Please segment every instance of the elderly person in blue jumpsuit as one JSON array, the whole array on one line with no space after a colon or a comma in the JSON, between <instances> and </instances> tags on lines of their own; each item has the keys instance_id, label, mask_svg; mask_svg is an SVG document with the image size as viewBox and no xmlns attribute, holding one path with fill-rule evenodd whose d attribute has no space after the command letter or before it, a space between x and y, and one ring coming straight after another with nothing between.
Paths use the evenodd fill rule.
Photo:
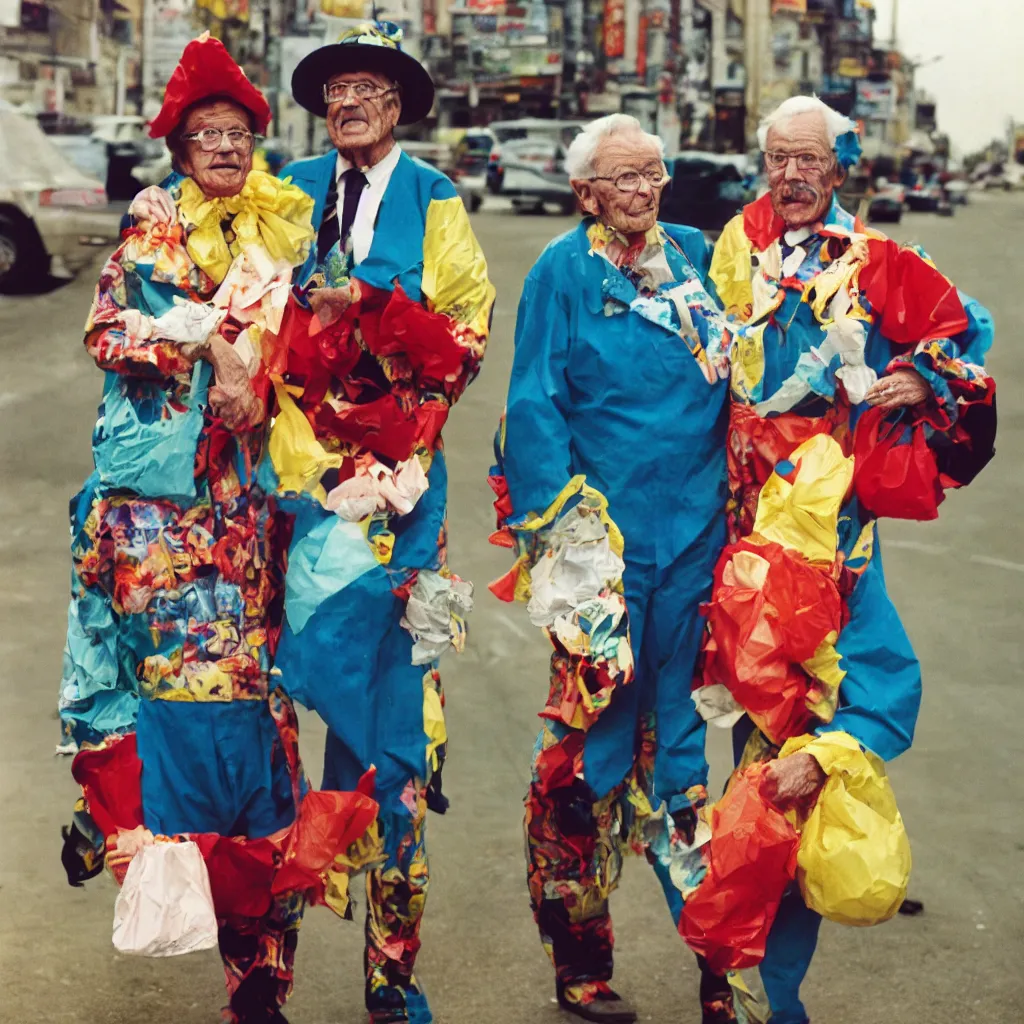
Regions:
<instances>
[{"instance_id":1,"label":"elderly person in blue jumpsuit","mask_svg":"<svg viewBox=\"0 0 1024 1024\"><path fill-rule=\"evenodd\" d=\"M393 137L394 127L422 120L432 107L434 87L426 70L401 48L401 30L385 23L360 25L306 57L295 70L291 87L298 103L325 120L334 150L290 165L281 172L313 198L317 242L296 283L281 335L289 347L277 387L278 415L268 443L276 490L295 515L285 586L285 622L277 663L285 690L322 716L328 727L323 785L356 778L375 766L380 831L387 859L367 875L366 1002L372 1022L430 1022L430 1009L413 970L428 885L425 810L445 810L439 775L447 744L437 660L444 649L461 646L472 587L447 569L446 470L440 431L450 408L477 372L486 342L494 291L465 209L452 183L439 171L406 155Z\"/></svg>"},{"instance_id":2,"label":"elderly person in blue jumpsuit","mask_svg":"<svg viewBox=\"0 0 1024 1024\"><path fill-rule=\"evenodd\" d=\"M834 193L861 154L854 123L812 97L795 97L784 104L760 126L770 191L728 224L715 249L710 275L734 329L729 434L729 549L757 541L764 495L800 460L794 452L810 443L833 448L841 463L854 454L850 494L843 483L835 495L839 512L834 564L826 567L842 601L838 635L825 643L836 654L793 667L804 676L804 696L782 716L758 700L755 680L740 692L732 663L715 649L694 699L712 716L743 714L733 733L740 763L772 760L768 773L776 802L786 807L816 796L827 775L813 755L804 752L774 760L785 740L805 733L846 733L879 759L892 760L911 745L921 698L920 666L886 590L875 528L876 517L934 518L943 489L969 483L992 455L995 424L994 383L981 365L992 338L992 322L981 305L961 294L918 249L899 246L843 210ZM821 918L807 907L795 884L782 900L760 969L774 1024L807 1024L798 990L812 959ZM737 697L733 707L703 698L708 686L724 686ZM877 472L878 464L904 465L914 440L915 474ZM708 607L713 647L718 601L726 599L722 582Z\"/></svg>"},{"instance_id":3,"label":"elderly person in blue jumpsuit","mask_svg":"<svg viewBox=\"0 0 1024 1024\"><path fill-rule=\"evenodd\" d=\"M491 540L514 549L518 557L510 574L491 586L499 598L528 600L531 620L546 629L553 647L550 691L534 756L526 813L529 891L543 944L555 967L558 999L564 1010L587 1020L633 1021L636 1011L610 987L613 939L607 901L618 880L624 852L646 854L662 883L675 921L683 903L672 870L696 846L697 812L706 799L705 727L688 695L703 624L698 608L710 595L714 563L725 540L727 374L724 321L706 284L710 254L699 230L657 223L660 196L668 180L660 141L627 115L611 115L593 122L573 141L566 166L586 217L578 227L549 244L525 280L516 327L514 360L497 466L492 478L501 530ZM727 983L703 972L704 1021L733 1020Z\"/></svg>"}]
</instances>

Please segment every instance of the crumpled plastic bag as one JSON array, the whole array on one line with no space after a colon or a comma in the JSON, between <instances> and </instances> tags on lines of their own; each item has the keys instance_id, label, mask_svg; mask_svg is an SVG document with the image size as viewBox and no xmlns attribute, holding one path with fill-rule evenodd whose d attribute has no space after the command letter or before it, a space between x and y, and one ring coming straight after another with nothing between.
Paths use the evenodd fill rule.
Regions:
<instances>
[{"instance_id":1,"label":"crumpled plastic bag","mask_svg":"<svg viewBox=\"0 0 1024 1024\"><path fill-rule=\"evenodd\" d=\"M623 559L611 549L608 532L596 511L592 514L578 514L575 507L557 520L546 537L546 550L533 567L530 576L531 597L527 608L532 624L542 627L552 626L558 618L569 615L582 604L621 582L625 567Z\"/></svg>"},{"instance_id":2,"label":"crumpled plastic bag","mask_svg":"<svg viewBox=\"0 0 1024 1024\"><path fill-rule=\"evenodd\" d=\"M348 522L359 522L376 513L390 510L404 516L413 510L420 498L429 488L429 483L420 458L415 455L409 459L399 463L392 469L369 457L364 459L352 477L340 483L327 494L326 507Z\"/></svg>"},{"instance_id":3,"label":"crumpled plastic bag","mask_svg":"<svg viewBox=\"0 0 1024 1024\"><path fill-rule=\"evenodd\" d=\"M218 943L218 928L207 869L199 848L193 841L178 843L160 843L144 846L133 856L115 904L113 935L113 945L121 953L153 957L175 956L216 947Z\"/></svg>"},{"instance_id":4,"label":"crumpled plastic bag","mask_svg":"<svg viewBox=\"0 0 1024 1024\"><path fill-rule=\"evenodd\" d=\"M841 626L842 604L837 585L830 575L779 544L759 544L747 539L726 547L716 567L712 600L704 608L711 632L705 644L703 679L706 688L722 683L757 725L776 744L804 731L810 716L807 701L812 679L802 665L811 661L830 637L834 640Z\"/></svg>"},{"instance_id":5,"label":"crumpled plastic bag","mask_svg":"<svg viewBox=\"0 0 1024 1024\"><path fill-rule=\"evenodd\" d=\"M278 493L308 493L324 504L327 495L319 482L327 469L338 469L342 463L341 455L328 453L316 438L313 428L301 410L283 386L275 383L278 410L269 433L268 452L279 482Z\"/></svg>"},{"instance_id":6,"label":"crumpled plastic bag","mask_svg":"<svg viewBox=\"0 0 1024 1024\"><path fill-rule=\"evenodd\" d=\"M799 445L787 460L778 465L761 490L753 531L767 540L799 552L811 562L832 564L835 560L838 542L837 526L839 512L853 478L854 460L845 457L839 444L828 434L818 434Z\"/></svg>"},{"instance_id":7,"label":"crumpled plastic bag","mask_svg":"<svg viewBox=\"0 0 1024 1024\"><path fill-rule=\"evenodd\" d=\"M446 575L430 570L421 570L411 588L405 611L400 623L413 637L412 664L423 665L435 661L452 646L458 652L464 647L466 631L466 618L473 608L473 584L454 575Z\"/></svg>"},{"instance_id":8,"label":"crumpled plastic bag","mask_svg":"<svg viewBox=\"0 0 1024 1024\"><path fill-rule=\"evenodd\" d=\"M910 438L905 438L906 430L903 423L884 423L888 411L877 406L866 411L858 421L854 436L855 471L854 488L859 501L873 516L918 520L932 520L938 517L938 506L944 499L936 455L926 442L924 422L909 428Z\"/></svg>"},{"instance_id":9,"label":"crumpled plastic bag","mask_svg":"<svg viewBox=\"0 0 1024 1024\"><path fill-rule=\"evenodd\" d=\"M862 749L853 737L843 732L829 732L817 737L803 736L788 741L779 753L781 758L800 751L812 755L829 776L801 830L797 877L806 905L828 919L853 926L868 926L884 922L896 914L905 897L911 868L910 843L881 759Z\"/></svg>"},{"instance_id":10,"label":"crumpled plastic bag","mask_svg":"<svg viewBox=\"0 0 1024 1024\"><path fill-rule=\"evenodd\" d=\"M693 893L685 900L678 931L693 951L705 957L716 973L756 966L764 957L767 938L784 892L796 872L799 837L792 823L767 799L764 790L768 763L760 762L737 774L724 797L710 811L711 841L704 847L708 861L707 874Z\"/></svg>"}]
</instances>

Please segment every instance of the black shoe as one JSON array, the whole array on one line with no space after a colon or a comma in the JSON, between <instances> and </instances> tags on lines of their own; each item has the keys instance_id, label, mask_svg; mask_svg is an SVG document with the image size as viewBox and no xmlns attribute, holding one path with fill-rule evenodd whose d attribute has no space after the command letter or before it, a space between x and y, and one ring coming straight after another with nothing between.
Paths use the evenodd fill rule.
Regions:
<instances>
[{"instance_id":1,"label":"black shoe","mask_svg":"<svg viewBox=\"0 0 1024 1024\"><path fill-rule=\"evenodd\" d=\"M563 986L557 986L557 997L560 1007L567 1012L586 1020L606 1024L633 1024L637 1019L637 1013L630 1004L607 986L602 983L589 1002L573 1002L566 998Z\"/></svg>"}]
</instances>

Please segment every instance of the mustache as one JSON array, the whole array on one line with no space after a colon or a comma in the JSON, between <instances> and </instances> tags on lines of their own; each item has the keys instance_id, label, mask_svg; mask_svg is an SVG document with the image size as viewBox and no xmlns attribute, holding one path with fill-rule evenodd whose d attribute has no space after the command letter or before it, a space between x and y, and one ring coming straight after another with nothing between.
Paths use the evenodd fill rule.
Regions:
<instances>
[{"instance_id":1,"label":"mustache","mask_svg":"<svg viewBox=\"0 0 1024 1024\"><path fill-rule=\"evenodd\" d=\"M337 124L345 124L351 122L369 123L367 117L360 111L351 111L353 112L341 113L335 120Z\"/></svg>"},{"instance_id":2,"label":"mustache","mask_svg":"<svg viewBox=\"0 0 1024 1024\"><path fill-rule=\"evenodd\" d=\"M820 198L818 190L812 186L803 182L796 182L792 183L784 183L781 189L780 196L782 200L805 200L809 202L815 202Z\"/></svg>"}]
</instances>

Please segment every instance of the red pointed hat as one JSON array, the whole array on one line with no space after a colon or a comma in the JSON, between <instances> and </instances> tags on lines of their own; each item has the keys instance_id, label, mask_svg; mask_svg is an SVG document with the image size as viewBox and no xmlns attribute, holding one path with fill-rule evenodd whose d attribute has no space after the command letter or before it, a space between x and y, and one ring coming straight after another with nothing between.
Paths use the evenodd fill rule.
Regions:
<instances>
[{"instance_id":1,"label":"red pointed hat","mask_svg":"<svg viewBox=\"0 0 1024 1024\"><path fill-rule=\"evenodd\" d=\"M264 133L271 119L271 109L263 94L251 83L220 40L211 37L208 32L188 43L167 85L163 105L149 126L149 135L153 138L166 137L177 127L185 110L193 104L208 97L224 97L235 101L251 112L255 120L255 131L260 134Z\"/></svg>"}]
</instances>

